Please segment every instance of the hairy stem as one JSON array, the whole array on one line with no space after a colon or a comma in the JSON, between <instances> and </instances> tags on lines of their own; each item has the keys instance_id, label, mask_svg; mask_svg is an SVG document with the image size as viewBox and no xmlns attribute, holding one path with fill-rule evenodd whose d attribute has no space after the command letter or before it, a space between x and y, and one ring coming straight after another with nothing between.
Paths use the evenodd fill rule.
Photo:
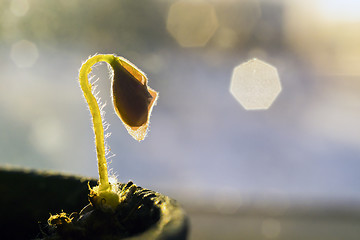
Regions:
<instances>
[{"instance_id":1,"label":"hairy stem","mask_svg":"<svg viewBox=\"0 0 360 240\"><path fill-rule=\"evenodd\" d=\"M92 93L92 86L88 79L88 74L92 71L91 67L95 64L102 61L106 62L111 65L115 58L112 54L108 54L106 55L96 55L88 59L82 66L79 73L79 80L81 88L84 94L86 100L88 104L90 112L92 116L93 125L95 136L95 140L97 156L98 163L99 179L99 191L106 191L110 190L111 186L108 179L107 162L105 156L104 128L102 122L101 113L96 99Z\"/></svg>"}]
</instances>

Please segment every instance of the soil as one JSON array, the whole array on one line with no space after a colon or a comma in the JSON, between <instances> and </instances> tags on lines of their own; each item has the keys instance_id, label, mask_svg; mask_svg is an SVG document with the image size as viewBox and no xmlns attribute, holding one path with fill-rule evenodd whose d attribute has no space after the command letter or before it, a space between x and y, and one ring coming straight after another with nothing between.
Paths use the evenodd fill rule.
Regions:
<instances>
[{"instance_id":1,"label":"soil","mask_svg":"<svg viewBox=\"0 0 360 240\"><path fill-rule=\"evenodd\" d=\"M4 194L1 199L0 224L2 231L2 239L42 239L46 240L63 239L168 239L187 239L188 221L184 212L176 201L156 192L136 186L131 182L119 185L120 190L131 188L136 189L118 207L115 212L107 213L93 207L89 202L89 186L95 186L98 181L94 179L48 173L29 171L0 170L0 191ZM50 215L60 214L59 217L54 217L48 222Z\"/></svg>"}]
</instances>

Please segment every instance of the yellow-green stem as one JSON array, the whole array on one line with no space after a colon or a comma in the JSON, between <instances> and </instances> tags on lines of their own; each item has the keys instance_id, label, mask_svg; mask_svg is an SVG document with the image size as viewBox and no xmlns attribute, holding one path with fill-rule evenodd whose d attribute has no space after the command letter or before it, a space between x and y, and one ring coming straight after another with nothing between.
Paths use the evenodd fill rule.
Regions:
<instances>
[{"instance_id":1,"label":"yellow-green stem","mask_svg":"<svg viewBox=\"0 0 360 240\"><path fill-rule=\"evenodd\" d=\"M92 93L92 87L88 79L88 74L92 71L91 67L95 64L99 62L104 61L111 65L115 58L113 55L109 54L107 55L96 55L88 59L82 66L79 73L79 79L81 88L84 94L86 100L89 106L89 109L92 116L94 132L95 134L95 140L97 156L98 163L99 179L99 191L106 191L110 190L111 186L108 179L107 162L105 156L104 128L102 122L101 113L96 99Z\"/></svg>"}]
</instances>

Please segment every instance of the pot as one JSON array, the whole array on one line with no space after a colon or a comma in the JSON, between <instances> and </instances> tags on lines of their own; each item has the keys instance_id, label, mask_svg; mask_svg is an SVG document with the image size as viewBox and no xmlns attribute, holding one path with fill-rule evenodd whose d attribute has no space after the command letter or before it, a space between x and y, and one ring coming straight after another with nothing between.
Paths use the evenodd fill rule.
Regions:
<instances>
[{"instance_id":1,"label":"pot","mask_svg":"<svg viewBox=\"0 0 360 240\"><path fill-rule=\"evenodd\" d=\"M100 234L96 239L101 239L103 229L107 239L120 239L135 240L142 239L181 240L187 238L188 226L188 220L186 214L176 201L162 194L136 186L132 182L125 184L120 184L118 188L136 187L136 193L130 202L131 209L120 209L121 214L112 214L121 222L121 226L125 232L121 233L117 230L112 233L113 229L108 226L120 224L112 224L114 219L105 221L107 217L91 206L88 199L89 187L97 184L97 180L78 176L72 176L49 172L7 169L0 169L0 191L3 195L0 199L0 223L3 239L51 239L51 234L57 234L53 226L48 226L48 221L50 214L81 212L77 214L73 214L76 226L82 226L87 231L92 231L97 226L96 234ZM99 226L96 222L105 223L105 226ZM55 226L58 231L60 226Z\"/></svg>"}]
</instances>

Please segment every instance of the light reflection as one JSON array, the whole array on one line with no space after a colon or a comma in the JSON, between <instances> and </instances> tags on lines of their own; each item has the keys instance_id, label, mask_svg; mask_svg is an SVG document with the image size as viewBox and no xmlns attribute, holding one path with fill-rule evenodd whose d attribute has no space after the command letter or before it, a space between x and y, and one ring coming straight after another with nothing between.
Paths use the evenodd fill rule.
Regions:
<instances>
[{"instance_id":1,"label":"light reflection","mask_svg":"<svg viewBox=\"0 0 360 240\"><path fill-rule=\"evenodd\" d=\"M228 49L235 49L246 48L246 44L250 41L251 38L254 33L255 28L261 18L261 9L258 0L242 0L240 1L215 1L214 5L216 9L217 16L219 23L219 28L216 32L214 36L214 42L219 48Z\"/></svg>"},{"instance_id":2,"label":"light reflection","mask_svg":"<svg viewBox=\"0 0 360 240\"><path fill-rule=\"evenodd\" d=\"M170 33L182 47L198 47L205 46L211 38L215 32L218 26L218 22L216 14L215 9L211 4L204 2L178 1L171 6L168 13L167 24L167 29Z\"/></svg>"},{"instance_id":3,"label":"light reflection","mask_svg":"<svg viewBox=\"0 0 360 240\"><path fill-rule=\"evenodd\" d=\"M10 5L10 10L15 16L20 17L25 16L27 13L30 7L28 0L11 0Z\"/></svg>"},{"instance_id":4,"label":"light reflection","mask_svg":"<svg viewBox=\"0 0 360 240\"><path fill-rule=\"evenodd\" d=\"M32 66L37 60L39 56L38 50L36 45L33 43L24 39L13 44L11 48L10 56L14 63L20 68L27 68Z\"/></svg>"},{"instance_id":5,"label":"light reflection","mask_svg":"<svg viewBox=\"0 0 360 240\"><path fill-rule=\"evenodd\" d=\"M268 53L263 49L258 47L253 47L255 48L250 49L247 54L250 59L255 58L261 58L263 59L268 57Z\"/></svg>"},{"instance_id":6,"label":"light reflection","mask_svg":"<svg viewBox=\"0 0 360 240\"><path fill-rule=\"evenodd\" d=\"M29 138L30 143L41 153L52 155L60 153L65 147L64 145L66 141L64 133L66 132L64 126L58 120L51 118L43 118L33 122Z\"/></svg>"},{"instance_id":7,"label":"light reflection","mask_svg":"<svg viewBox=\"0 0 360 240\"><path fill-rule=\"evenodd\" d=\"M231 81L230 88L230 92L245 109L249 110L253 110L268 109L281 91L281 86L278 74L276 68L264 62L257 59L253 59L249 61L238 66L234 69Z\"/></svg>"},{"instance_id":8,"label":"light reflection","mask_svg":"<svg viewBox=\"0 0 360 240\"><path fill-rule=\"evenodd\" d=\"M317 0L316 4L318 9L319 14L330 20L341 21L350 21L348 22L355 21L360 21L360 16L359 12L360 6L360 1L356 0L341 0L343 1L335 0Z\"/></svg>"},{"instance_id":9,"label":"light reflection","mask_svg":"<svg viewBox=\"0 0 360 240\"><path fill-rule=\"evenodd\" d=\"M285 33L286 40L291 49L301 56L301 58L313 67L317 74L326 75L335 75L360 76L360 68L357 66L360 61L360 16L351 20L347 19L345 12L338 17L332 15L327 13L331 9L336 8L336 5L332 5L325 8L318 9L313 7L305 2L297 2L288 5L284 21ZM329 4L335 2L331 1Z\"/></svg>"}]
</instances>

